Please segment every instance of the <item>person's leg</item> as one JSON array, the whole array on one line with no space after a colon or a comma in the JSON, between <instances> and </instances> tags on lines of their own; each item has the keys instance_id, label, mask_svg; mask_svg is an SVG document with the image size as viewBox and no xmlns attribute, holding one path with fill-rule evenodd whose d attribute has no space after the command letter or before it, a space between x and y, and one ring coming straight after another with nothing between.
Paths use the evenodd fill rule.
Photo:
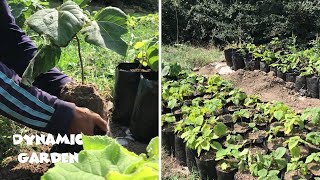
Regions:
<instances>
[{"instance_id":1,"label":"person's leg","mask_svg":"<svg viewBox=\"0 0 320 180\"><path fill-rule=\"evenodd\" d=\"M8 5L6 0L0 0L0 37L2 42L0 44L0 61L4 63L8 67L13 70L21 77L23 73L27 67L30 61L34 56L36 54L37 48L30 38L25 34L15 22L15 20L11 13ZM53 68L48 72L43 74L36 78L34 85L39 88L47 92L52 95L59 97L61 88L67 83L71 81L69 77L58 70L57 68Z\"/></svg>"}]
</instances>

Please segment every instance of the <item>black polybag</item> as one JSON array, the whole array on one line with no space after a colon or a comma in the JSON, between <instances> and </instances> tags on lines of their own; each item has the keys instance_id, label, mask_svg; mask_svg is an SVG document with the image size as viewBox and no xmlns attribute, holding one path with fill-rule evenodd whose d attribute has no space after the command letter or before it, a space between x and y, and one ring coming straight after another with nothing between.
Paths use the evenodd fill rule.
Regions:
<instances>
[{"instance_id":1,"label":"black polybag","mask_svg":"<svg viewBox=\"0 0 320 180\"><path fill-rule=\"evenodd\" d=\"M133 135L137 140L147 142L151 140L154 137L158 136L158 124L159 115L158 117L159 107L158 109L159 104L158 91L159 86L157 80L153 80L147 79L141 74L137 93L133 110L130 122L130 130Z\"/></svg>"},{"instance_id":2,"label":"black polybag","mask_svg":"<svg viewBox=\"0 0 320 180\"><path fill-rule=\"evenodd\" d=\"M138 69L140 68L147 69L143 67L140 67L141 65L137 63L120 63L117 67L116 71L115 82L115 86L113 96L114 102L113 100L114 105L113 112L113 121L122 124L122 125L129 126L132 113L139 84L140 78L140 74L147 78L153 79L158 77L158 74L155 72L133 72L129 70L134 69Z\"/></svg>"}]
</instances>

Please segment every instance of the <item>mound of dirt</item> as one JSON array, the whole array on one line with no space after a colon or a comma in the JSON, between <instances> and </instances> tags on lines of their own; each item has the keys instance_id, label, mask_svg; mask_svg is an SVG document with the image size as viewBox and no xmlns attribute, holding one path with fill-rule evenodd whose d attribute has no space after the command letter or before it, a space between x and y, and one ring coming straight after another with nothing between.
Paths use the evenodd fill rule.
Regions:
<instances>
[{"instance_id":1,"label":"mound of dirt","mask_svg":"<svg viewBox=\"0 0 320 180\"><path fill-rule=\"evenodd\" d=\"M254 95L259 95L263 101L270 101L274 100L283 102L294 109L298 112L302 112L305 108L316 107L320 107L320 100L318 99L303 97L299 95L294 89L294 83L286 82L281 79L274 76L273 72L266 73L258 70L252 71L246 71L242 69L226 75L222 75L223 77L232 81L235 85L237 87L248 94Z\"/></svg>"},{"instance_id":2,"label":"mound of dirt","mask_svg":"<svg viewBox=\"0 0 320 180\"><path fill-rule=\"evenodd\" d=\"M83 85L75 83L70 83L63 87L60 94L61 98L61 99L66 101L75 103L77 106L81 107L85 107L98 114L103 118L107 117L106 105L105 102L104 98L100 95L95 86L86 84L87 85Z\"/></svg>"}]
</instances>

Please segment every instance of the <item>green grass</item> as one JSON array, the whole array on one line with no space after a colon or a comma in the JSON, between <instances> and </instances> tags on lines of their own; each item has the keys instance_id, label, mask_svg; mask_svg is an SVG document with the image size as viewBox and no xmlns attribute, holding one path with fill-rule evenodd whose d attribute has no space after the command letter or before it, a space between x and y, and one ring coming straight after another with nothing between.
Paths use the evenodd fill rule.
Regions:
<instances>
[{"instance_id":1,"label":"green grass","mask_svg":"<svg viewBox=\"0 0 320 180\"><path fill-rule=\"evenodd\" d=\"M202 67L208 64L216 61L220 61L224 59L224 55L223 52L218 49L214 47L210 47L206 48L202 47L197 47L185 44L177 44L179 45L171 46L162 46L162 62L178 62L181 66L185 68L192 69L196 67Z\"/></svg>"}]
</instances>

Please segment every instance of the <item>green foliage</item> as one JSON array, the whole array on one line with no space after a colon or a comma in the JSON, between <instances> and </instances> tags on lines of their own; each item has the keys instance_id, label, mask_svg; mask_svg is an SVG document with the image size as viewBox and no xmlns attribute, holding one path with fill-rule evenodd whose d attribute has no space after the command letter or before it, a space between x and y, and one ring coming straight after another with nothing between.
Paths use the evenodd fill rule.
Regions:
<instances>
[{"instance_id":1,"label":"green foliage","mask_svg":"<svg viewBox=\"0 0 320 180\"><path fill-rule=\"evenodd\" d=\"M319 146L320 144L320 132L311 132L307 134L306 137L306 141L314 145Z\"/></svg>"},{"instance_id":2,"label":"green foliage","mask_svg":"<svg viewBox=\"0 0 320 180\"><path fill-rule=\"evenodd\" d=\"M177 77L163 77L163 94L162 98L168 103L163 103L163 108L167 108L174 104L180 109L183 115L180 121L175 124L175 133L183 139L189 149L196 150L198 156L205 155L206 152L215 153L215 158L220 169L227 171L235 169L246 172L250 171L251 174L259 179L270 180L279 179L279 175L286 167L288 172L299 169L303 175L309 172L305 169L305 165L301 161L305 154L299 149L303 146L309 146L312 144L316 146L320 143L319 134L316 132L310 133L305 137L296 135L301 129L304 133L304 126L305 122L318 115L318 110L311 111L307 109L305 113L301 115L288 106L281 102L272 101L270 102L263 102L256 96L248 96L243 92L233 86L229 81L225 81L220 75L214 75L207 78L187 71L181 71ZM252 150L253 153L259 153L253 156L249 150L243 147L257 148L261 146L254 144L264 140L268 136L269 143L272 138L283 137L279 132L286 133L284 138L291 137L282 144L273 144L282 146L273 151L263 154L258 150ZM234 131L234 127L240 120L244 121L249 127L248 133L244 134L238 133ZM196 90L195 86L204 86L206 90L200 91L205 93L198 96L184 96ZM309 161L314 159L319 160L318 156L314 155L309 157ZM251 135L257 135L258 141L252 141ZM269 131L265 134L252 134L258 131L264 133L264 130ZM168 114L163 114L162 117L167 118ZM228 122L223 123L222 119L228 120ZM173 104L168 102L174 99ZM229 121L232 116L233 122ZM187 91L187 89L192 89L192 91ZM276 40L272 43L277 44ZM288 155L290 152L290 161Z\"/></svg>"},{"instance_id":3,"label":"green foliage","mask_svg":"<svg viewBox=\"0 0 320 180\"><path fill-rule=\"evenodd\" d=\"M246 118L248 119L250 116L250 115L247 109L242 109L238 111L235 111L232 115L232 117L235 123L238 119L239 119L243 120L241 119Z\"/></svg>"},{"instance_id":4,"label":"green foliage","mask_svg":"<svg viewBox=\"0 0 320 180\"><path fill-rule=\"evenodd\" d=\"M287 172L299 170L300 171L302 175L307 175L308 171L307 164L302 161L294 161L287 164Z\"/></svg>"},{"instance_id":5,"label":"green foliage","mask_svg":"<svg viewBox=\"0 0 320 180\"><path fill-rule=\"evenodd\" d=\"M307 157L305 163L308 164L312 162L320 162L320 152L316 152L318 153L313 153Z\"/></svg>"},{"instance_id":6,"label":"green foliage","mask_svg":"<svg viewBox=\"0 0 320 180\"><path fill-rule=\"evenodd\" d=\"M127 52L128 46L121 38L123 34L127 33L127 15L118 8L110 7L106 7L97 12L93 17L91 23L83 29L83 33L85 36L85 41L91 44L97 45L97 46L110 49L114 51L123 56L125 56Z\"/></svg>"},{"instance_id":7,"label":"green foliage","mask_svg":"<svg viewBox=\"0 0 320 180\"><path fill-rule=\"evenodd\" d=\"M10 0L8 2L11 9L11 12L15 19L18 26L22 28L25 28L25 23L28 18L36 11L43 8L43 7L48 6L48 4L46 0Z\"/></svg>"},{"instance_id":8,"label":"green foliage","mask_svg":"<svg viewBox=\"0 0 320 180\"><path fill-rule=\"evenodd\" d=\"M66 47L73 38L82 28L88 21L88 17L84 14L82 9L75 3L71 1L69 1L61 5L58 9L47 9L39 10L28 19L28 26L35 31L40 34L42 34L48 37L54 45L61 47Z\"/></svg>"},{"instance_id":9,"label":"green foliage","mask_svg":"<svg viewBox=\"0 0 320 180\"><path fill-rule=\"evenodd\" d=\"M240 154L240 153L239 149L243 146L240 145L237 145L229 144L226 149L220 149L217 151L215 160L217 161L226 159L231 158L238 158Z\"/></svg>"},{"instance_id":10,"label":"green foliage","mask_svg":"<svg viewBox=\"0 0 320 180\"><path fill-rule=\"evenodd\" d=\"M289 38L293 34L297 35L297 41L305 44L316 36L320 23L317 17L320 15L318 3L310 0L306 1L299 0L297 1L288 0L280 1L269 0L259 1L244 0L236 1L227 1L223 0L213 1L201 1L201 2L189 0L164 0L162 3L162 9L163 19L162 23L163 31L164 43L187 42L191 42L197 44L205 44L212 43L216 45L224 45L233 42L238 42L242 40L248 41L252 40L256 44L262 44L266 42L271 41L273 37L278 36L282 39Z\"/></svg>"},{"instance_id":11,"label":"green foliage","mask_svg":"<svg viewBox=\"0 0 320 180\"><path fill-rule=\"evenodd\" d=\"M39 49L40 49L34 57L30 62L26 70L23 75L22 83L27 85L31 87L34 80L34 79L42 73L48 72L53 67L57 64L60 58L61 54L61 49L56 46L45 45L44 47L40 46ZM47 58L47 61L42 60Z\"/></svg>"},{"instance_id":12,"label":"green foliage","mask_svg":"<svg viewBox=\"0 0 320 180\"><path fill-rule=\"evenodd\" d=\"M43 44L50 46L56 46L55 49L68 46L75 36L78 43L79 52L80 50L80 41L77 35L80 32L84 33L86 42L102 47L110 49L121 55L125 55L128 47L126 43L121 39L121 35L127 33L127 16L119 8L107 7L100 10L93 16L89 16L83 12L83 11L74 1L67 1L57 8L55 9L43 9L38 11L28 19L28 25L35 31L46 38L47 38L51 41ZM41 72L36 72L29 69L37 70L41 69L33 66L39 63L34 64L30 64L26 70L34 73L32 74L26 72L22 78L27 80L27 82L32 83L36 74L43 73ZM45 56L42 61L52 61L52 58ZM56 60L54 63L43 63L53 65L52 68L57 64ZM82 67L82 73L84 71Z\"/></svg>"},{"instance_id":13,"label":"green foliage","mask_svg":"<svg viewBox=\"0 0 320 180\"><path fill-rule=\"evenodd\" d=\"M292 160L293 161L298 160L300 157L300 147L299 149L298 145L303 144L307 144L307 142L299 137L300 136L296 136L289 138L286 142L285 140L285 144L288 144L288 149L289 149Z\"/></svg>"},{"instance_id":14,"label":"green foliage","mask_svg":"<svg viewBox=\"0 0 320 180\"><path fill-rule=\"evenodd\" d=\"M136 60L140 62L144 67L148 66L153 70L157 72L158 70L159 51L158 46L159 48L158 37L153 37L153 38L146 40L144 40L140 42L136 42L134 46L135 53L136 55Z\"/></svg>"},{"instance_id":15,"label":"green foliage","mask_svg":"<svg viewBox=\"0 0 320 180\"><path fill-rule=\"evenodd\" d=\"M232 102L234 105L239 106L241 102L245 100L247 97L247 95L243 92L239 91L241 90L235 89L237 90L230 91L229 95L232 96L226 101L228 102Z\"/></svg>"},{"instance_id":16,"label":"green foliage","mask_svg":"<svg viewBox=\"0 0 320 180\"><path fill-rule=\"evenodd\" d=\"M311 120L311 122L315 125L320 124L320 108L306 108L308 109L304 110L301 116L301 119L304 120Z\"/></svg>"},{"instance_id":17,"label":"green foliage","mask_svg":"<svg viewBox=\"0 0 320 180\"><path fill-rule=\"evenodd\" d=\"M180 65L177 63L163 63L162 72L161 71L162 76L177 77L182 70Z\"/></svg>"},{"instance_id":18,"label":"green foliage","mask_svg":"<svg viewBox=\"0 0 320 180\"><path fill-rule=\"evenodd\" d=\"M285 168L287 164L287 162L283 156L284 156L286 152L286 148L282 147L279 147L274 151L269 154L263 155L259 153L255 156L249 155L248 161L249 167L250 172L255 176L257 176L262 179L270 179L274 178L277 179L277 176L281 170Z\"/></svg>"},{"instance_id":19,"label":"green foliage","mask_svg":"<svg viewBox=\"0 0 320 180\"><path fill-rule=\"evenodd\" d=\"M176 118L175 117L172 113L167 113L169 114L165 114L161 116L161 126L162 126L168 123L169 125L169 123L173 123L176 122Z\"/></svg>"},{"instance_id":20,"label":"green foliage","mask_svg":"<svg viewBox=\"0 0 320 180\"><path fill-rule=\"evenodd\" d=\"M54 168L52 168L42 176L42 180L52 180L64 178L73 179L106 179L110 180L114 179L144 179L153 180L158 179L158 172L159 168L158 163L159 154L158 145L158 138L153 138L147 148L148 157L143 154L139 156L134 153L130 152L119 144L114 139L107 137L97 136L91 137L83 135L83 142L84 150L79 153L79 162L71 164L69 163L56 163Z\"/></svg>"}]
</instances>

